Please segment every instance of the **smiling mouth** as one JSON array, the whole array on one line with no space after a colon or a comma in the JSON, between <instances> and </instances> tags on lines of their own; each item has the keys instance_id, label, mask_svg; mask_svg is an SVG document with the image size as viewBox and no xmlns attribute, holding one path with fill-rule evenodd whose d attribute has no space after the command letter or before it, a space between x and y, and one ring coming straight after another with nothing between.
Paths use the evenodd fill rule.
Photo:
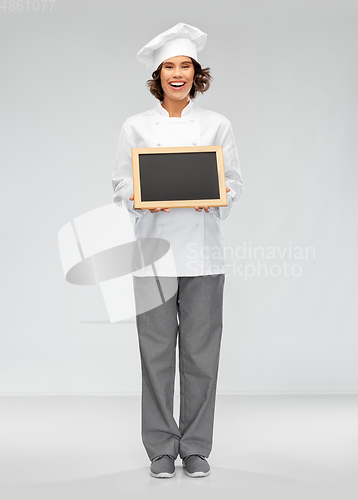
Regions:
<instances>
[{"instance_id":1,"label":"smiling mouth","mask_svg":"<svg viewBox=\"0 0 358 500\"><path fill-rule=\"evenodd\" d=\"M185 83L183 82L170 82L170 86L174 89L177 90L182 89L185 85Z\"/></svg>"}]
</instances>

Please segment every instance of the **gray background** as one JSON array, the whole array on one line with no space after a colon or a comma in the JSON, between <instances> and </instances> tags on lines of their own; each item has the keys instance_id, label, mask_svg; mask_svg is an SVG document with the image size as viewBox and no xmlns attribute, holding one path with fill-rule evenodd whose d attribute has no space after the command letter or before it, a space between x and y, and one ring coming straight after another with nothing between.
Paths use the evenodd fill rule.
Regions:
<instances>
[{"instance_id":1,"label":"gray background","mask_svg":"<svg viewBox=\"0 0 358 500\"><path fill-rule=\"evenodd\" d=\"M59 393L140 393L140 367L135 323L109 324L99 288L70 285L64 280L56 237L61 227L77 216L112 202L111 178L121 123L129 116L152 107L157 103L144 86L151 74L135 60L135 54L149 39L179 22L190 23L208 33L207 45L198 60L213 71L214 83L209 92L196 100L198 105L222 113L231 120L239 151L245 191L224 225L226 246L236 251L239 247L260 247L266 255L269 247L276 247L276 259L244 256L227 259L232 273L227 276L225 294L225 316L218 393L337 392L358 391L357 338L357 225L358 214L356 146L357 86L357 3L352 1L242 1L154 3L141 0L136 2L59 0L39 11L0 11L0 31L1 165L2 317L0 363L0 393ZM315 254L299 260L277 255L292 247L312 247ZM300 266L300 276L283 276L283 263ZM269 265L270 275L258 274L259 263ZM242 266L256 274L246 278L237 271Z\"/></svg>"}]
</instances>

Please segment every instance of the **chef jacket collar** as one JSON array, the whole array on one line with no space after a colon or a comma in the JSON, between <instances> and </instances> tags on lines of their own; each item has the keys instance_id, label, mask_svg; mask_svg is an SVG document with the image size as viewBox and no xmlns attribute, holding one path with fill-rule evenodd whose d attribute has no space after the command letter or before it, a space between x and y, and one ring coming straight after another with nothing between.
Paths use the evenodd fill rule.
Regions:
<instances>
[{"instance_id":1,"label":"chef jacket collar","mask_svg":"<svg viewBox=\"0 0 358 500\"><path fill-rule=\"evenodd\" d=\"M193 102L190 100L186 107L182 110L181 117L185 116L191 113L193 109ZM160 101L159 100L157 104L156 111L160 114L169 117L169 114L165 108L163 108Z\"/></svg>"}]
</instances>

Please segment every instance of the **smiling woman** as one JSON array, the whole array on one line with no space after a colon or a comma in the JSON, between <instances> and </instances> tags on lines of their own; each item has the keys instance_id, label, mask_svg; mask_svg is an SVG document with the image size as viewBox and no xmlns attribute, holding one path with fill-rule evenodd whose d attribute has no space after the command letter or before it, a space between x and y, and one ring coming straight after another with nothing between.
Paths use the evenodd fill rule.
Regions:
<instances>
[{"instance_id":1,"label":"smiling woman","mask_svg":"<svg viewBox=\"0 0 358 500\"><path fill-rule=\"evenodd\" d=\"M149 41L137 54L137 59L153 71L151 80L146 81L150 91L158 100L154 108L127 118L120 131L116 162L112 178L115 203L124 206L135 219L134 232L142 250L147 240L169 243L170 254L150 265L133 270L133 286L136 309L136 318L142 370L142 440L151 463L150 475L157 478L169 478L175 476L175 459L179 454L188 477L204 477L210 474L210 466L207 460L212 448L214 412L223 317L223 292L225 279L224 242L221 221L226 218L243 190L238 155L230 121L221 114L194 105L193 100L198 92L205 93L212 79L208 68L202 69L198 61L198 54L204 47L207 35L197 28L181 22ZM182 186L185 193L197 184L207 187L210 182L211 163L206 159L198 176L197 165L182 157L179 163L169 156L168 148L194 148L222 147L227 200L226 206L165 207L167 198L160 207L146 209L134 208L132 159L139 148L162 150L160 156L168 155L163 169L152 163L147 175L154 189L161 187L166 177ZM180 408L179 423L174 419L173 412L176 348L177 344L179 351L180 392ZM164 296L169 289L172 295ZM184 173L189 171L193 178Z\"/></svg>"},{"instance_id":2,"label":"smiling woman","mask_svg":"<svg viewBox=\"0 0 358 500\"><path fill-rule=\"evenodd\" d=\"M163 62L162 69L160 73L160 80L164 93L164 106L166 101L173 99L182 99L188 96L193 84L194 72L194 67L191 58L190 59L184 56L176 56Z\"/></svg>"},{"instance_id":3,"label":"smiling woman","mask_svg":"<svg viewBox=\"0 0 358 500\"><path fill-rule=\"evenodd\" d=\"M162 85L162 73L169 71L174 68L175 59L184 59L181 63L183 67L183 72L186 70L185 66L191 65L194 70L194 74L191 86L189 92L190 99L194 99L198 93L204 93L209 89L212 79L210 72L210 68L202 68L200 64L195 59L188 57L176 56L160 64L158 68L152 73L152 79L147 80L147 85L152 95L160 101L164 101L164 93ZM176 80L173 76L173 81ZM180 98L183 98L182 94Z\"/></svg>"}]
</instances>

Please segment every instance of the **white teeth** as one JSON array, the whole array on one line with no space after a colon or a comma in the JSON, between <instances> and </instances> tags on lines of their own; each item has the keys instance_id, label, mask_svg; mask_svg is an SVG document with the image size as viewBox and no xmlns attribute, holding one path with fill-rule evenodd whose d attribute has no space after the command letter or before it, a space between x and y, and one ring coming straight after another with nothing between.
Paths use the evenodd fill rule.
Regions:
<instances>
[{"instance_id":1,"label":"white teeth","mask_svg":"<svg viewBox=\"0 0 358 500\"><path fill-rule=\"evenodd\" d=\"M184 83L171 83L171 86L178 87L184 86Z\"/></svg>"}]
</instances>

